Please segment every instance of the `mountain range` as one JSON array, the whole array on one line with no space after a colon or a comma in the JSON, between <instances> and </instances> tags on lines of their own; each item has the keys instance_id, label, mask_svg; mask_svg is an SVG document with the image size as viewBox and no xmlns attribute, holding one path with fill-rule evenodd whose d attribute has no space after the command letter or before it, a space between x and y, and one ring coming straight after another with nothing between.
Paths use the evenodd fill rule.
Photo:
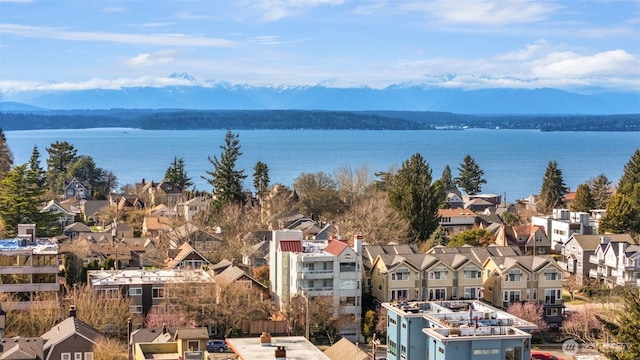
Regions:
<instances>
[{"instance_id":1,"label":"mountain range","mask_svg":"<svg viewBox=\"0 0 640 360\"><path fill-rule=\"evenodd\" d=\"M130 87L112 90L105 89L47 92L26 92L0 97L0 111L39 111L47 109L183 109L206 110L263 110L286 109L309 110L360 111L372 110L383 111L428 111L464 114L517 114L521 115L554 114L640 114L640 93L603 93L581 94L549 88L533 89L495 89L467 90L395 85L382 89L362 88L335 88L320 86L280 86L276 87L237 85L221 82L190 83L185 80L185 85L161 87Z\"/></svg>"}]
</instances>

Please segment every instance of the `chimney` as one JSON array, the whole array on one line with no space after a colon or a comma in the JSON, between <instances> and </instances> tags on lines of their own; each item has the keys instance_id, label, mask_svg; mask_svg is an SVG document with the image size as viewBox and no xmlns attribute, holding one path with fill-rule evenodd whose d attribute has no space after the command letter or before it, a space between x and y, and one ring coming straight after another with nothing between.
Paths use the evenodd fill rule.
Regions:
<instances>
[{"instance_id":1,"label":"chimney","mask_svg":"<svg viewBox=\"0 0 640 360\"><path fill-rule=\"evenodd\" d=\"M75 318L77 314L77 311L75 306L73 305L71 305L69 309L69 317L73 317Z\"/></svg>"},{"instance_id":2,"label":"chimney","mask_svg":"<svg viewBox=\"0 0 640 360\"><path fill-rule=\"evenodd\" d=\"M271 344L271 337L269 333L267 332L262 332L262 333L260 336L260 345L263 346L270 346ZM276 358L278 358L277 355Z\"/></svg>"},{"instance_id":3,"label":"chimney","mask_svg":"<svg viewBox=\"0 0 640 360\"><path fill-rule=\"evenodd\" d=\"M278 360L286 360L286 351L284 346L277 346L277 348L275 351L275 359Z\"/></svg>"},{"instance_id":4,"label":"chimney","mask_svg":"<svg viewBox=\"0 0 640 360\"><path fill-rule=\"evenodd\" d=\"M145 186L143 185L147 184L145 182L145 178L142 178L141 183L141 185Z\"/></svg>"},{"instance_id":5,"label":"chimney","mask_svg":"<svg viewBox=\"0 0 640 360\"><path fill-rule=\"evenodd\" d=\"M168 331L166 324L167 323L163 323L162 328L162 334L166 334Z\"/></svg>"},{"instance_id":6,"label":"chimney","mask_svg":"<svg viewBox=\"0 0 640 360\"><path fill-rule=\"evenodd\" d=\"M357 254L360 255L362 254L362 244L363 238L362 234L357 234L354 239L354 249Z\"/></svg>"}]
</instances>

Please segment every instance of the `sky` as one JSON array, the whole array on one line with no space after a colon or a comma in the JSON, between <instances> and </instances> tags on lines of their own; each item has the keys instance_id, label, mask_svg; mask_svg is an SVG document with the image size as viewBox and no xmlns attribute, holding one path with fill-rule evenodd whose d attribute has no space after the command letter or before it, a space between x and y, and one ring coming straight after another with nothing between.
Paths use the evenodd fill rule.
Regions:
<instances>
[{"instance_id":1,"label":"sky","mask_svg":"<svg viewBox=\"0 0 640 360\"><path fill-rule=\"evenodd\" d=\"M233 0L0 0L0 94L8 95L31 90L53 90L118 89L137 86L197 85L208 86L222 82L260 86L320 85L330 87L360 87L383 88L393 85L417 85L471 90L487 88L553 88L582 93L599 92L640 92L640 1L594 0L527 1L443 0ZM189 74L190 78L169 76L174 73Z\"/></svg>"}]
</instances>

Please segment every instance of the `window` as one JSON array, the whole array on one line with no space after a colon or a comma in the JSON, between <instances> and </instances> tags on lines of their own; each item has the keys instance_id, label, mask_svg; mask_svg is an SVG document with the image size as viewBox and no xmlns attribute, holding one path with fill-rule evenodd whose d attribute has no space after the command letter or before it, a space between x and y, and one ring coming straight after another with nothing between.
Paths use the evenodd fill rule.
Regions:
<instances>
[{"instance_id":1,"label":"window","mask_svg":"<svg viewBox=\"0 0 640 360\"><path fill-rule=\"evenodd\" d=\"M391 274L391 280L393 281L397 280L400 281L409 280L409 273L408 269L404 268L400 268L395 272Z\"/></svg>"},{"instance_id":2,"label":"window","mask_svg":"<svg viewBox=\"0 0 640 360\"><path fill-rule=\"evenodd\" d=\"M74 360L82 360L83 354L79 352L75 352L77 353L74 353Z\"/></svg>"},{"instance_id":3,"label":"window","mask_svg":"<svg viewBox=\"0 0 640 360\"><path fill-rule=\"evenodd\" d=\"M518 290L514 290L510 291L504 291L503 294L503 301L506 302L510 303L519 302L520 300L520 291Z\"/></svg>"},{"instance_id":4,"label":"window","mask_svg":"<svg viewBox=\"0 0 640 360\"><path fill-rule=\"evenodd\" d=\"M507 279L507 281L512 281L510 282L517 281L521 281L522 274L520 270L510 270Z\"/></svg>"},{"instance_id":5,"label":"window","mask_svg":"<svg viewBox=\"0 0 640 360\"><path fill-rule=\"evenodd\" d=\"M356 306L356 297L340 297L340 306Z\"/></svg>"},{"instance_id":6,"label":"window","mask_svg":"<svg viewBox=\"0 0 640 360\"><path fill-rule=\"evenodd\" d=\"M561 300L561 292L560 290L552 289L546 289L545 292L545 303L550 304L556 304L557 300Z\"/></svg>"},{"instance_id":7,"label":"window","mask_svg":"<svg viewBox=\"0 0 640 360\"><path fill-rule=\"evenodd\" d=\"M71 354L69 353L61 353L61 360L71 360Z\"/></svg>"},{"instance_id":8,"label":"window","mask_svg":"<svg viewBox=\"0 0 640 360\"><path fill-rule=\"evenodd\" d=\"M91 352L85 352L84 355L84 360L93 360L93 353Z\"/></svg>"},{"instance_id":9,"label":"window","mask_svg":"<svg viewBox=\"0 0 640 360\"><path fill-rule=\"evenodd\" d=\"M130 306L130 313L142 313L142 306L140 305L134 305Z\"/></svg>"},{"instance_id":10,"label":"window","mask_svg":"<svg viewBox=\"0 0 640 360\"><path fill-rule=\"evenodd\" d=\"M562 275L558 272L555 271L557 270L546 270L545 273L545 280L549 281L562 280Z\"/></svg>"},{"instance_id":11,"label":"window","mask_svg":"<svg viewBox=\"0 0 640 360\"><path fill-rule=\"evenodd\" d=\"M401 346L401 357L406 357L406 346L402 345Z\"/></svg>"},{"instance_id":12,"label":"window","mask_svg":"<svg viewBox=\"0 0 640 360\"><path fill-rule=\"evenodd\" d=\"M491 348L493 349L474 349L473 351L473 355L477 356L484 355L493 355L498 354L500 353L500 349L496 348Z\"/></svg>"},{"instance_id":13,"label":"window","mask_svg":"<svg viewBox=\"0 0 640 360\"><path fill-rule=\"evenodd\" d=\"M130 288L129 291L129 296L141 296L142 294L142 288Z\"/></svg>"},{"instance_id":14,"label":"window","mask_svg":"<svg viewBox=\"0 0 640 360\"><path fill-rule=\"evenodd\" d=\"M340 272L356 272L356 263L354 262L352 263L340 263Z\"/></svg>"},{"instance_id":15,"label":"window","mask_svg":"<svg viewBox=\"0 0 640 360\"><path fill-rule=\"evenodd\" d=\"M388 352L394 356L396 356L397 348L397 347L396 343L390 340L388 340L387 345L388 343L387 350Z\"/></svg>"},{"instance_id":16,"label":"window","mask_svg":"<svg viewBox=\"0 0 640 360\"><path fill-rule=\"evenodd\" d=\"M165 298L164 288L152 288L152 298L156 299L160 299Z\"/></svg>"},{"instance_id":17,"label":"window","mask_svg":"<svg viewBox=\"0 0 640 360\"><path fill-rule=\"evenodd\" d=\"M433 280L443 280L447 278L447 270L444 268L435 268L434 271L430 272L429 274L429 278Z\"/></svg>"},{"instance_id":18,"label":"window","mask_svg":"<svg viewBox=\"0 0 640 360\"><path fill-rule=\"evenodd\" d=\"M558 309L556 308L547 308L546 311L546 315L549 316L558 316Z\"/></svg>"},{"instance_id":19,"label":"window","mask_svg":"<svg viewBox=\"0 0 640 360\"><path fill-rule=\"evenodd\" d=\"M464 278L467 279L472 279L481 278L481 272L474 266L469 267L465 268L464 273Z\"/></svg>"},{"instance_id":20,"label":"window","mask_svg":"<svg viewBox=\"0 0 640 360\"><path fill-rule=\"evenodd\" d=\"M446 289L444 288L438 288L434 289L429 289L429 299L432 300L445 300L446 298Z\"/></svg>"},{"instance_id":21,"label":"window","mask_svg":"<svg viewBox=\"0 0 640 360\"><path fill-rule=\"evenodd\" d=\"M472 288L474 287L469 288L465 287L467 288L464 288L464 298L467 299L477 299L479 296L479 292L477 288Z\"/></svg>"},{"instance_id":22,"label":"window","mask_svg":"<svg viewBox=\"0 0 640 360\"><path fill-rule=\"evenodd\" d=\"M197 340L188 340L187 343L187 347L189 351L199 351L199 343L201 343Z\"/></svg>"},{"instance_id":23,"label":"window","mask_svg":"<svg viewBox=\"0 0 640 360\"><path fill-rule=\"evenodd\" d=\"M389 318L389 323L395 325L397 324L396 320L392 318Z\"/></svg>"},{"instance_id":24,"label":"window","mask_svg":"<svg viewBox=\"0 0 640 360\"><path fill-rule=\"evenodd\" d=\"M408 290L404 289L400 290L391 290L390 295L390 300L407 300L408 298Z\"/></svg>"},{"instance_id":25,"label":"window","mask_svg":"<svg viewBox=\"0 0 640 360\"><path fill-rule=\"evenodd\" d=\"M537 300L537 289L532 289L532 300Z\"/></svg>"}]
</instances>

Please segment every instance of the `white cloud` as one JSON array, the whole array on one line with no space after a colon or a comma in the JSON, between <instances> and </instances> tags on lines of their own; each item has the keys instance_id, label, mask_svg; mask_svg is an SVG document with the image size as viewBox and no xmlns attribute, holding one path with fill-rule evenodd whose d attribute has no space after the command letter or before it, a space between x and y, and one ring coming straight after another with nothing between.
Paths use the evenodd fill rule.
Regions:
<instances>
[{"instance_id":1,"label":"white cloud","mask_svg":"<svg viewBox=\"0 0 640 360\"><path fill-rule=\"evenodd\" d=\"M313 8L321 6L332 6L339 5L345 2L345 0L259 0L261 1L249 2L250 6L260 14L263 21L268 22L277 21L284 18L301 14L306 12Z\"/></svg>"},{"instance_id":2,"label":"white cloud","mask_svg":"<svg viewBox=\"0 0 640 360\"><path fill-rule=\"evenodd\" d=\"M73 41L87 41L94 42L99 41L132 44L136 44L185 47L191 46L196 47L230 47L236 45L233 41L222 39L198 36L193 36L185 34L138 34L103 32L78 32L62 30L57 28L28 26L13 24L0 24L0 33L10 34L24 37Z\"/></svg>"},{"instance_id":3,"label":"white cloud","mask_svg":"<svg viewBox=\"0 0 640 360\"><path fill-rule=\"evenodd\" d=\"M552 78L563 78L577 76L602 76L606 75L621 76L629 76L638 78L640 66L640 59L636 56L630 54L623 50L612 50L584 56L571 52L556 52L548 54L547 56L533 62L532 74Z\"/></svg>"},{"instance_id":4,"label":"white cloud","mask_svg":"<svg viewBox=\"0 0 640 360\"><path fill-rule=\"evenodd\" d=\"M537 22L546 19L561 7L550 1L536 1L514 0L501 1L479 0L458 0L454 1L446 0L438 0L431 2L415 2L402 5L403 8L409 11L421 11L427 13L440 23L462 25L503 26L511 24L516 24Z\"/></svg>"},{"instance_id":5,"label":"white cloud","mask_svg":"<svg viewBox=\"0 0 640 360\"><path fill-rule=\"evenodd\" d=\"M541 39L531 44L527 44L524 49L517 50L506 54L497 56L496 59L498 61L523 61L531 59L542 54L546 52L550 44L545 40Z\"/></svg>"},{"instance_id":6,"label":"white cloud","mask_svg":"<svg viewBox=\"0 0 640 360\"><path fill-rule=\"evenodd\" d=\"M180 53L175 51L169 50L162 50L152 54L146 53L141 53L136 56L129 59L125 62L126 65L137 68L145 68L161 64L167 64L172 63L175 59L177 55L180 55Z\"/></svg>"}]
</instances>

